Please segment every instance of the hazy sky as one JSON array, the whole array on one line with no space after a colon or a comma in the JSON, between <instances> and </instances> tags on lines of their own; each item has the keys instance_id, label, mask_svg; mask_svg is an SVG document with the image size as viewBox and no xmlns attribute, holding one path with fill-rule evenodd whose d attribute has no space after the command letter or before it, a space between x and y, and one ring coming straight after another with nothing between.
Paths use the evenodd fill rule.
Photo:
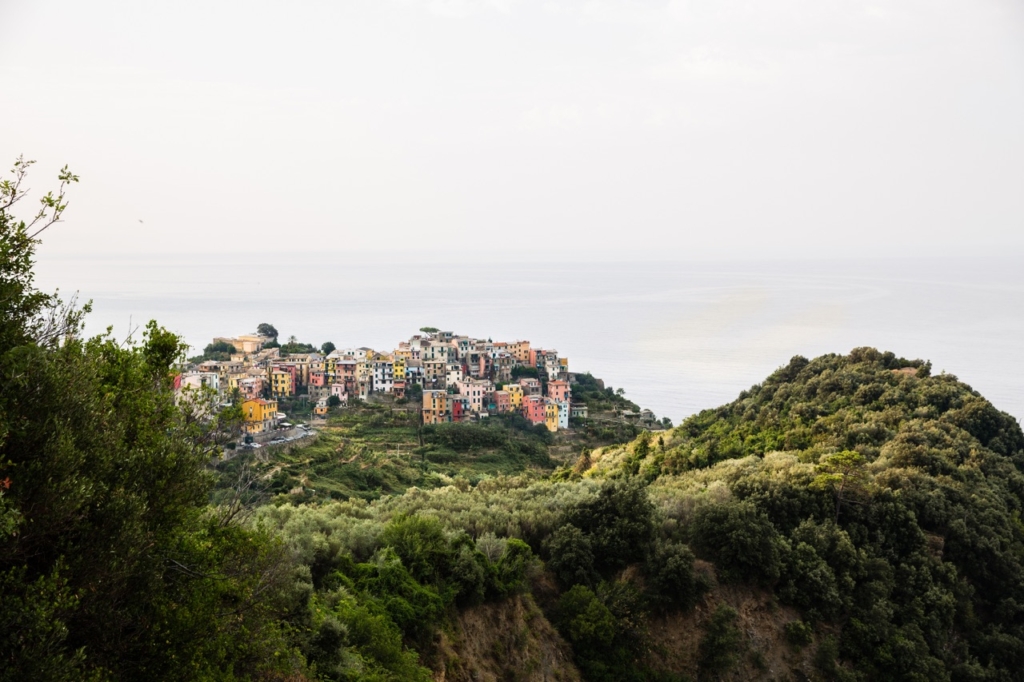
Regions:
<instances>
[{"instance_id":1,"label":"hazy sky","mask_svg":"<svg viewBox=\"0 0 1024 682\"><path fill-rule=\"evenodd\" d=\"M1017 0L787 1L499 0L369 0L354 2L0 0L0 161L6 165L20 152L39 160L32 186L42 189L65 161L81 175L66 222L49 237L45 253L228 251L428 251L451 256L512 250L557 259L577 254L649 253L661 257L903 253L1024 252L1024 4Z\"/></svg>"}]
</instances>

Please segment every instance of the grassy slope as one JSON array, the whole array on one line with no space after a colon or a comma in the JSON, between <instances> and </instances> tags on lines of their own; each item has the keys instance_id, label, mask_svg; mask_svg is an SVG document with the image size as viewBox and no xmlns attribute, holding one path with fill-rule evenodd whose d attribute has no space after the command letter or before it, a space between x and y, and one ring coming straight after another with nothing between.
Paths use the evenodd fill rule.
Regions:
<instances>
[{"instance_id":1,"label":"grassy slope","mask_svg":"<svg viewBox=\"0 0 1024 682\"><path fill-rule=\"evenodd\" d=\"M326 426L319 427L319 436L313 444L288 450L267 449L258 456L246 454L220 466L220 486L232 484L241 465L249 464L261 480L260 487L272 495L289 494L289 501L302 502L325 498L338 499L354 498L371 499L403 492L412 487L429 489L452 484L467 487L487 478L525 474L539 477L553 469L558 462L548 457L549 443L535 432L525 432L505 427L497 421L485 428L474 425L448 425L447 430L469 436L467 443L436 433L429 427L425 428L421 447L417 413L408 407L385 404L365 404L342 409L330 417ZM484 438L471 438L482 433Z\"/></svg>"}]
</instances>

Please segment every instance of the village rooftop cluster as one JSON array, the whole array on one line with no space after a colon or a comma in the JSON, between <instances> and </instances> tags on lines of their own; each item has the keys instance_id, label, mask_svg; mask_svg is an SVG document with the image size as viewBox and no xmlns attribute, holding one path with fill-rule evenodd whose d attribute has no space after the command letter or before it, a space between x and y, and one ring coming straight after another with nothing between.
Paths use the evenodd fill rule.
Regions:
<instances>
[{"instance_id":1,"label":"village rooftop cluster","mask_svg":"<svg viewBox=\"0 0 1024 682\"><path fill-rule=\"evenodd\" d=\"M179 378L178 386L213 389L222 401L237 390L243 411L246 433L257 434L273 430L287 416L278 411L278 400L304 396L314 404L313 414L325 417L331 404L346 405L352 399L367 400L374 394L390 395L395 399L422 400L422 417L425 424L475 421L497 414L518 413L534 424L544 424L551 432L569 428L570 418L586 418L587 405L572 402L572 376L568 370L568 360L553 350L533 348L529 341L497 342L457 335L451 332L425 329L387 354L366 347L284 354L271 337L255 335L213 339L215 344L225 344L235 349L228 360L206 360L189 366Z\"/></svg>"}]
</instances>

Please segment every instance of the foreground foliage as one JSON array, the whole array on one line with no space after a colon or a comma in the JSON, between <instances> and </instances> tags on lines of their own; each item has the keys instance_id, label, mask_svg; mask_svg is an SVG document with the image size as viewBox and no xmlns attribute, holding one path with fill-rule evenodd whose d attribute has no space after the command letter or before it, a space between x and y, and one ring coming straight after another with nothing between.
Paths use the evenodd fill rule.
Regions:
<instances>
[{"instance_id":1,"label":"foreground foliage","mask_svg":"<svg viewBox=\"0 0 1024 682\"><path fill-rule=\"evenodd\" d=\"M185 350L177 337L151 323L138 341L115 341L109 334L88 340L80 338L82 312L32 288L32 259L37 240L10 212L22 195L18 187L28 165L15 166L15 182L4 184L0 208L0 296L4 312L0 345L0 589L0 679L243 679L295 670L302 664L285 643L287 627L280 619L288 568L282 543L261 530L232 523L229 516L207 507L210 479L205 470L220 425L199 394L186 406L174 402L171 366ZM59 218L60 201L54 201L49 218Z\"/></svg>"}]
</instances>

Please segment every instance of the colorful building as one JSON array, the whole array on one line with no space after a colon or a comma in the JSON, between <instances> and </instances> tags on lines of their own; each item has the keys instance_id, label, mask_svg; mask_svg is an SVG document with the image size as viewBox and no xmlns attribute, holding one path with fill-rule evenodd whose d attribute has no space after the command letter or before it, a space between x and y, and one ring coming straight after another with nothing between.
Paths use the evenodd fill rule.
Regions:
<instances>
[{"instance_id":1,"label":"colorful building","mask_svg":"<svg viewBox=\"0 0 1024 682\"><path fill-rule=\"evenodd\" d=\"M503 389L509 396L510 407L512 411L520 411L522 407L524 393L521 384L507 384Z\"/></svg>"},{"instance_id":2,"label":"colorful building","mask_svg":"<svg viewBox=\"0 0 1024 682\"><path fill-rule=\"evenodd\" d=\"M475 413L480 413L484 408L484 401L486 396L494 390L493 384L489 380L463 379L455 384L459 394L467 398L469 410Z\"/></svg>"},{"instance_id":3,"label":"colorful building","mask_svg":"<svg viewBox=\"0 0 1024 682\"><path fill-rule=\"evenodd\" d=\"M548 381L547 390L548 397L556 401L563 402L569 402L571 395L571 390L568 382L559 380Z\"/></svg>"},{"instance_id":4,"label":"colorful building","mask_svg":"<svg viewBox=\"0 0 1024 682\"><path fill-rule=\"evenodd\" d=\"M448 395L446 391L440 390L424 390L422 397L422 411L424 424L435 424L451 421L448 402Z\"/></svg>"},{"instance_id":5,"label":"colorful building","mask_svg":"<svg viewBox=\"0 0 1024 682\"><path fill-rule=\"evenodd\" d=\"M541 384L539 380L531 377L524 377L519 379L519 384L522 388L523 394L525 396L541 396Z\"/></svg>"},{"instance_id":6,"label":"colorful building","mask_svg":"<svg viewBox=\"0 0 1024 682\"><path fill-rule=\"evenodd\" d=\"M330 385L330 395L337 397L343 404L347 404L348 391L346 385L340 382L336 382Z\"/></svg>"},{"instance_id":7,"label":"colorful building","mask_svg":"<svg viewBox=\"0 0 1024 682\"><path fill-rule=\"evenodd\" d=\"M276 426L278 405L276 400L257 399L247 400L242 403L242 407L244 422L244 430L248 433L261 433L271 431Z\"/></svg>"},{"instance_id":8,"label":"colorful building","mask_svg":"<svg viewBox=\"0 0 1024 682\"><path fill-rule=\"evenodd\" d=\"M494 391L491 395L491 403L495 412L499 414L507 413L512 411L509 392L502 390Z\"/></svg>"},{"instance_id":9,"label":"colorful building","mask_svg":"<svg viewBox=\"0 0 1024 682\"><path fill-rule=\"evenodd\" d=\"M392 393L394 384L393 361L386 356L378 355L373 361L373 381L372 390L381 393Z\"/></svg>"},{"instance_id":10,"label":"colorful building","mask_svg":"<svg viewBox=\"0 0 1024 682\"><path fill-rule=\"evenodd\" d=\"M532 396L527 396L523 395L522 402L521 412L524 418L535 424L545 423L547 417L544 399L540 395Z\"/></svg>"},{"instance_id":11,"label":"colorful building","mask_svg":"<svg viewBox=\"0 0 1024 682\"><path fill-rule=\"evenodd\" d=\"M260 397L263 391L264 381L262 377L257 377L250 376L238 380L236 386L244 400L250 400Z\"/></svg>"},{"instance_id":12,"label":"colorful building","mask_svg":"<svg viewBox=\"0 0 1024 682\"><path fill-rule=\"evenodd\" d=\"M468 401L464 400L464 396L454 395L449 395L449 399L451 406L451 420L454 422L459 422L464 421L469 411L468 408Z\"/></svg>"},{"instance_id":13,"label":"colorful building","mask_svg":"<svg viewBox=\"0 0 1024 682\"><path fill-rule=\"evenodd\" d=\"M559 424L559 414L558 403L549 399L544 401L545 415L545 424L549 431L554 432L558 430Z\"/></svg>"},{"instance_id":14,"label":"colorful building","mask_svg":"<svg viewBox=\"0 0 1024 682\"><path fill-rule=\"evenodd\" d=\"M317 401L315 406L313 410L313 414L317 416L322 418L327 416L328 410L328 405L327 398L321 398L317 400Z\"/></svg>"},{"instance_id":15,"label":"colorful building","mask_svg":"<svg viewBox=\"0 0 1024 682\"><path fill-rule=\"evenodd\" d=\"M530 356L530 342L522 340L507 344L507 350L516 360L519 364L529 364Z\"/></svg>"},{"instance_id":16,"label":"colorful building","mask_svg":"<svg viewBox=\"0 0 1024 682\"><path fill-rule=\"evenodd\" d=\"M294 385L293 373L283 368L275 368L270 372L271 386L271 392L276 397L289 396L294 395L295 390Z\"/></svg>"}]
</instances>

